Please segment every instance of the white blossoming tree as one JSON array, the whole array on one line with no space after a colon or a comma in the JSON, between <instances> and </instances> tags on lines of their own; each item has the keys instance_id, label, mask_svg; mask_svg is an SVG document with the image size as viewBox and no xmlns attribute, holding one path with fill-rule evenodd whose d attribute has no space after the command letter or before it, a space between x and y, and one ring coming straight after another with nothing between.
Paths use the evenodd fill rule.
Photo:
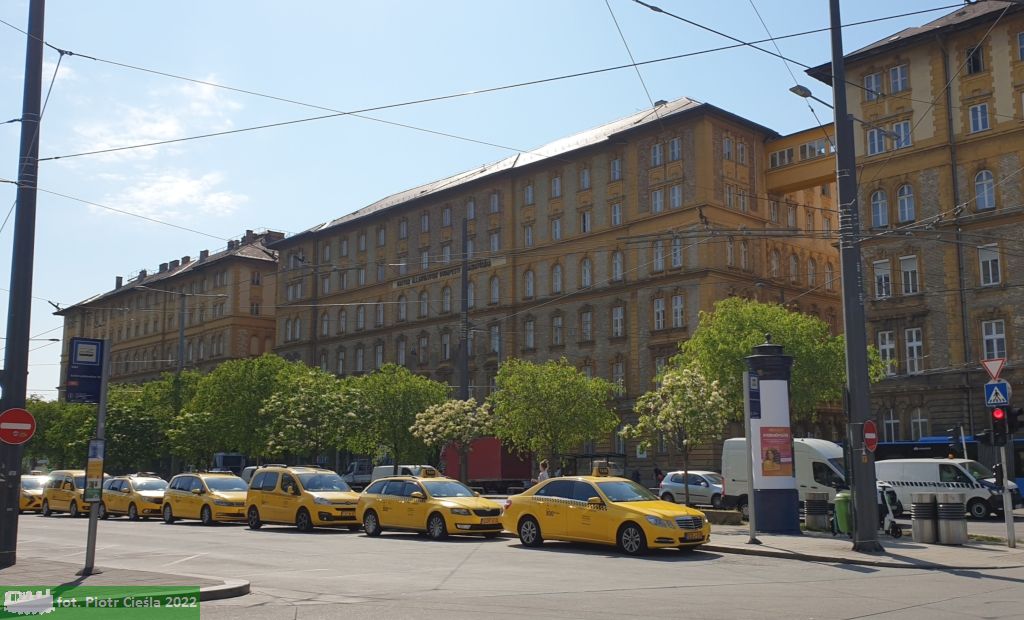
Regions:
<instances>
[{"instance_id":1,"label":"white blossoming tree","mask_svg":"<svg viewBox=\"0 0 1024 620\"><path fill-rule=\"evenodd\" d=\"M476 439L494 434L493 416L491 406L487 403L478 404L474 397L467 400L449 400L443 403L433 405L416 415L415 423L409 428L413 435L431 447L440 448L449 443L456 443L460 456L460 479L464 482L468 481L468 460L472 442Z\"/></svg>"}]
</instances>

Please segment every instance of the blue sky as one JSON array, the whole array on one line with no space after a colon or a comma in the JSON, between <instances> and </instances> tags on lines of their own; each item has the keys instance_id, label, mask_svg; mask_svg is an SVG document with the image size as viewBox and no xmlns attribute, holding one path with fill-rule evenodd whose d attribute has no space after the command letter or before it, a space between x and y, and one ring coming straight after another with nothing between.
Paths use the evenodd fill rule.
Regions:
<instances>
[{"instance_id":1,"label":"blue sky","mask_svg":"<svg viewBox=\"0 0 1024 620\"><path fill-rule=\"evenodd\" d=\"M507 156L650 106L644 83L653 100L687 97L709 102L787 134L817 123L804 102L788 92L794 81L781 60L746 47L642 66L643 85L633 68L372 113L368 116L508 147L488 146L360 118L343 117L156 147L41 163L38 187L200 231L189 232L45 193L39 193L32 336L61 337L61 321L46 300L68 305L113 287L114 280L203 249L217 250L248 229L273 229L293 233L357 209L391 193ZM494 87L630 63L612 11L637 62L731 44L729 40L625 0L523 0L499 3L476 0L303 2L146 0L48 1L45 39L56 47L81 54L345 111ZM192 83L75 56L63 57L43 121L40 152L46 157L235 129L320 115L322 110ZM750 0L656 0L661 8L747 41L767 38ZM828 26L827 0L753 0L773 36ZM0 24L0 121L20 116L25 35ZM847 0L842 3L844 23L956 4L954 0ZM30 358L29 393L53 399L59 379L60 344L36 340ZM844 32L847 51L952 11L948 10L848 28ZM783 54L812 66L829 60L828 33L779 40ZM20 127L16 123L0 125L0 178L16 179ZM0 233L0 318L6 324L13 216ZM28 0L5 0L0 6L0 19L26 29ZM831 90L791 66L798 80L829 101ZM0 183L0 219L16 197L14 185ZM59 54L46 50L44 88L53 75ZM831 120L830 109L814 104L823 123Z\"/></svg>"}]
</instances>

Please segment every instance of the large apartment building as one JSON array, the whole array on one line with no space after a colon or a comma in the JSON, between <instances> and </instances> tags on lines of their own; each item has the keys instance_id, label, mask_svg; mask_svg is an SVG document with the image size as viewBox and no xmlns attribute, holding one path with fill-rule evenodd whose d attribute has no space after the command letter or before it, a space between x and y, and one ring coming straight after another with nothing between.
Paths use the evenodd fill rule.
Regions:
<instances>
[{"instance_id":1,"label":"large apartment building","mask_svg":"<svg viewBox=\"0 0 1024 620\"><path fill-rule=\"evenodd\" d=\"M1024 391L1024 338L1019 309L1024 301L1022 225L1024 214L1024 5L995 1L967 4L950 14L920 27L907 29L846 55L847 96L850 113L863 121L856 129L859 195L868 334L888 365L887 378L872 387L873 407L885 439L913 439L929 435L944 435L947 428L961 423L969 434L988 427L982 387L989 378L979 365L981 358L1008 358L1003 377ZM809 70L810 75L831 84L830 64Z\"/></svg>"},{"instance_id":2,"label":"large apartment building","mask_svg":"<svg viewBox=\"0 0 1024 620\"><path fill-rule=\"evenodd\" d=\"M277 254L266 246L282 238L282 233L248 231L241 239L228 241L226 249L212 254L203 249L196 260L187 255L161 264L153 274L144 269L126 282L118 275L113 289L56 312L64 318L60 398L64 397L70 338L78 337L107 339L111 347L111 380L117 382L145 382L177 368L179 341L184 345L184 368L208 371L225 360L252 356L273 350L275 328L274 287L277 274ZM184 341L178 328L184 323Z\"/></svg>"},{"instance_id":3,"label":"large apartment building","mask_svg":"<svg viewBox=\"0 0 1024 620\"><path fill-rule=\"evenodd\" d=\"M698 315L728 295L780 302L820 317L838 330L841 323L838 260L832 237L838 223L834 200L834 171L819 163L829 155L830 126L786 136L712 105L681 98L489 165L407 190L273 244L281 259L277 292L277 353L343 375L367 372L392 362L457 387L459 382L462 222L467 220L470 393L481 398L491 390L499 363L512 356L537 362L564 357L587 373L620 383L626 392L618 407L627 422L634 398L651 388L653 377L697 326ZM599 449L628 454L638 468L660 456L641 454L614 435L599 443ZM769 175L770 153L789 148L801 182L797 184L787 171ZM808 422L797 432L835 438L842 435L833 420Z\"/></svg>"}]
</instances>

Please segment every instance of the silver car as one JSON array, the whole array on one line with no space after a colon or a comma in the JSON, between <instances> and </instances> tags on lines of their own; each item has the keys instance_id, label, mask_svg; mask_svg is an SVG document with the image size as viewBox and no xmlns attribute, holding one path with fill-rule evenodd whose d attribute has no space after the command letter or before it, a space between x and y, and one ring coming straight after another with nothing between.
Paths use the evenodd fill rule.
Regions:
<instances>
[{"instance_id":1,"label":"silver car","mask_svg":"<svg viewBox=\"0 0 1024 620\"><path fill-rule=\"evenodd\" d=\"M708 505L719 509L721 500L723 484L723 478L719 473L708 471L691 471L686 474L682 471L668 472L659 487L659 495L663 500L679 503L686 502L687 485L689 489L690 505Z\"/></svg>"}]
</instances>

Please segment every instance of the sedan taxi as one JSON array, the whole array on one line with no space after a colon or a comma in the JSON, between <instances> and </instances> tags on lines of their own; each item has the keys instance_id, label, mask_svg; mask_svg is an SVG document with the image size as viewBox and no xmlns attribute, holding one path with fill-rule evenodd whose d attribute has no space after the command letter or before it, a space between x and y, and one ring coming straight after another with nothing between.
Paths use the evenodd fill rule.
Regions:
<instances>
[{"instance_id":1,"label":"sedan taxi","mask_svg":"<svg viewBox=\"0 0 1024 620\"><path fill-rule=\"evenodd\" d=\"M551 478L532 487L522 494L511 496L506 502L502 519L505 530L517 533L523 545L531 547L540 545L545 538L616 545L624 552L631 555L643 554L648 548L673 547L687 549L707 543L710 537L710 526L702 512L690 508L661 500L639 484L627 479L600 475Z\"/></svg>"},{"instance_id":2,"label":"sedan taxi","mask_svg":"<svg viewBox=\"0 0 1024 620\"><path fill-rule=\"evenodd\" d=\"M429 476L424 477L399 476L379 479L370 484L359 497L357 515L366 534L373 537L378 536L386 529L425 532L433 539L440 540L451 534L482 535L486 537L496 537L502 530L500 517L501 508L498 503L482 498L463 483L449 478Z\"/></svg>"},{"instance_id":3,"label":"sedan taxi","mask_svg":"<svg viewBox=\"0 0 1024 620\"><path fill-rule=\"evenodd\" d=\"M247 487L242 479L231 473L207 472L195 472L173 476L164 493L162 512L164 522L169 524L178 519L200 519L204 525L212 525L217 522L236 521L243 521L245 517L244 509Z\"/></svg>"},{"instance_id":4,"label":"sedan taxi","mask_svg":"<svg viewBox=\"0 0 1024 620\"><path fill-rule=\"evenodd\" d=\"M100 519L105 519L111 516L126 515L132 521L160 516L164 493L168 483L155 474L146 472L112 478L104 482L101 502L98 509Z\"/></svg>"},{"instance_id":5,"label":"sedan taxi","mask_svg":"<svg viewBox=\"0 0 1024 620\"><path fill-rule=\"evenodd\" d=\"M21 478L21 490L19 500L19 512L34 511L41 511L42 507L43 491L48 477L44 475L23 475Z\"/></svg>"},{"instance_id":6,"label":"sedan taxi","mask_svg":"<svg viewBox=\"0 0 1024 620\"><path fill-rule=\"evenodd\" d=\"M252 529L258 529L265 523L293 525L302 531L310 531L317 526L345 526L353 530L359 529L356 513L356 507L359 496L335 472L315 467L300 467L268 466L256 469L253 473L246 497L246 512L248 525Z\"/></svg>"}]
</instances>

